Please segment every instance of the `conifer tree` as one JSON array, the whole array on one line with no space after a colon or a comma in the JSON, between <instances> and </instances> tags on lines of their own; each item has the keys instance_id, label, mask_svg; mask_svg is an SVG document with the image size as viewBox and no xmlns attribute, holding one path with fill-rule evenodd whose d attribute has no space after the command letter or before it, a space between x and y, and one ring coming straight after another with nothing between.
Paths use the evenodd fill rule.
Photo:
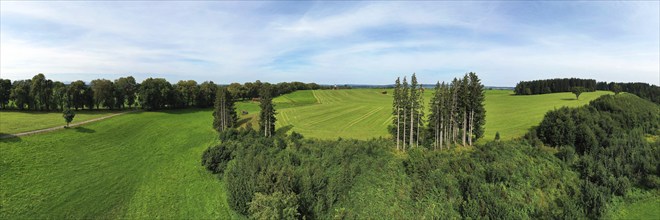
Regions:
<instances>
[{"instance_id":1,"label":"conifer tree","mask_svg":"<svg viewBox=\"0 0 660 220\"><path fill-rule=\"evenodd\" d=\"M406 128L408 112L410 112L409 104L409 88L407 80L405 76L404 77L402 87L400 95L400 99L401 107L403 111L401 112L403 117L402 124L403 138L402 136L403 144L402 148L405 152L406 148L406 142L407 132Z\"/></svg>"},{"instance_id":2,"label":"conifer tree","mask_svg":"<svg viewBox=\"0 0 660 220\"><path fill-rule=\"evenodd\" d=\"M275 124L276 120L275 116L276 112L272 103L272 91L270 85L264 85L261 92L260 97L260 106L261 110L260 117L260 121L259 121L261 132L263 132L265 137L269 137L273 135L275 130Z\"/></svg>"},{"instance_id":3,"label":"conifer tree","mask_svg":"<svg viewBox=\"0 0 660 220\"><path fill-rule=\"evenodd\" d=\"M408 96L409 110L410 117L409 118L410 123L409 128L410 133L409 134L409 146L412 147L414 142L415 130L415 125L418 108L419 103L418 102L418 84L417 79L415 74L413 73L412 78L411 76L410 92Z\"/></svg>"},{"instance_id":4,"label":"conifer tree","mask_svg":"<svg viewBox=\"0 0 660 220\"><path fill-rule=\"evenodd\" d=\"M394 136L395 134L397 150L400 150L400 143L401 111L401 86L400 79L401 78L397 77L393 93L393 110L392 114L394 115L393 123L395 124L396 128L396 133L392 135Z\"/></svg>"},{"instance_id":5,"label":"conifer tree","mask_svg":"<svg viewBox=\"0 0 660 220\"><path fill-rule=\"evenodd\" d=\"M213 111L214 118L213 127L217 130L215 131L221 132L229 128L234 127L237 121L237 116L234 105L234 100L229 92L226 88L222 88L217 91L216 98L214 105L214 113Z\"/></svg>"},{"instance_id":6,"label":"conifer tree","mask_svg":"<svg viewBox=\"0 0 660 220\"><path fill-rule=\"evenodd\" d=\"M470 105L469 118L469 131L468 142L470 146L473 144L473 139L475 141L482 137L484 132L483 127L485 123L485 110L484 105L485 97L484 92L484 88L475 72L468 73L469 82L468 86L469 90L469 101Z\"/></svg>"}]
</instances>

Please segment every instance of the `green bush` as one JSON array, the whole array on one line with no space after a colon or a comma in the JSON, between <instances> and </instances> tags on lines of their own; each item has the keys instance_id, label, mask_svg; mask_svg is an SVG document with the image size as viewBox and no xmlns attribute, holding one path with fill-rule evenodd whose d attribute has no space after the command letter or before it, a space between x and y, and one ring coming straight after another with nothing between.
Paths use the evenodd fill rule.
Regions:
<instances>
[{"instance_id":1,"label":"green bush","mask_svg":"<svg viewBox=\"0 0 660 220\"><path fill-rule=\"evenodd\" d=\"M232 150L233 146L229 145L221 145L223 144L212 147L205 150L202 156L202 164L207 169L213 173L223 173L228 164L231 159Z\"/></svg>"}]
</instances>

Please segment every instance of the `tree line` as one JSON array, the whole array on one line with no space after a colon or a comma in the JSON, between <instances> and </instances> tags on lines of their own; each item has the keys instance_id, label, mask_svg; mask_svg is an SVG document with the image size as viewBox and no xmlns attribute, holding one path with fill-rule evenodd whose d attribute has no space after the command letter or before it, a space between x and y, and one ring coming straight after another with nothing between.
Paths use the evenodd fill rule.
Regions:
<instances>
[{"instance_id":1,"label":"tree line","mask_svg":"<svg viewBox=\"0 0 660 220\"><path fill-rule=\"evenodd\" d=\"M167 108L208 107L213 106L219 88L224 88L236 99L249 99L258 98L263 87L270 87L271 97L292 92L297 90L312 89L318 89L323 88L316 83L286 82L274 84L257 81L253 83L249 82L244 84L234 83L224 86L215 84L212 80L199 84L194 80L180 80L175 85L162 78L148 78L138 84L133 76L119 78L113 81L106 79L96 79L87 84L82 79L67 84L46 78L44 74L38 74L30 79L12 81L8 79L0 79L0 109L35 110L42 111L63 110L68 108L75 109L118 109L138 107L150 110L155 110Z\"/></svg>"},{"instance_id":2,"label":"tree line","mask_svg":"<svg viewBox=\"0 0 660 220\"><path fill-rule=\"evenodd\" d=\"M424 122L423 87L418 83L415 73L411 77L411 82L409 86L405 76L402 83L399 77L394 83L393 102L393 121L389 129L390 133L396 142L396 149L403 150L422 145L435 149L447 147L460 143L464 146L471 145L484 134L483 127L485 123L484 88L475 72L466 73L463 78L455 78L451 83L439 82L435 85L434 94L429 103L429 113L428 122Z\"/></svg>"},{"instance_id":3,"label":"tree line","mask_svg":"<svg viewBox=\"0 0 660 220\"><path fill-rule=\"evenodd\" d=\"M522 81L518 83L514 89L515 95L528 95L543 94L565 92L572 92L573 87L580 87L584 88L585 92L592 92L596 90L596 80L590 79L568 78L559 78L555 79L536 80L530 81Z\"/></svg>"},{"instance_id":4,"label":"tree line","mask_svg":"<svg viewBox=\"0 0 660 220\"><path fill-rule=\"evenodd\" d=\"M641 98L649 100L657 104L660 104L660 87L646 83L624 83L608 82L610 83L604 82L597 82L597 90L602 90L611 91L616 93L625 92L634 94Z\"/></svg>"}]
</instances>

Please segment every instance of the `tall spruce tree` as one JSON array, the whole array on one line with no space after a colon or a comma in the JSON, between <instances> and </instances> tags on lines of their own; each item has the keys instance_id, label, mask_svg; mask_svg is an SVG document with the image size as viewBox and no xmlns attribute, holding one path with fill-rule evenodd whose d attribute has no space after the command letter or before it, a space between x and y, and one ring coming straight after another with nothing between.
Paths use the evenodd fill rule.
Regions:
<instances>
[{"instance_id":1,"label":"tall spruce tree","mask_svg":"<svg viewBox=\"0 0 660 220\"><path fill-rule=\"evenodd\" d=\"M450 144L452 144L456 143L456 139L458 134L458 127L459 113L458 96L460 85L460 81L456 78L454 78L450 86L451 90L451 94L450 117L450 129L451 135Z\"/></svg>"},{"instance_id":2,"label":"tall spruce tree","mask_svg":"<svg viewBox=\"0 0 660 220\"><path fill-rule=\"evenodd\" d=\"M394 88L393 95L393 110L392 114L394 115L393 122L396 128L396 131L392 130L392 136L396 138L396 144L397 150L400 150L401 124L401 88L400 77L397 77Z\"/></svg>"},{"instance_id":3,"label":"tall spruce tree","mask_svg":"<svg viewBox=\"0 0 660 220\"><path fill-rule=\"evenodd\" d=\"M213 127L217 130L215 131L221 132L229 128L234 127L237 121L237 116L234 105L234 100L231 95L226 88L222 88L217 91L214 107L213 117L214 115Z\"/></svg>"},{"instance_id":4,"label":"tall spruce tree","mask_svg":"<svg viewBox=\"0 0 660 220\"><path fill-rule=\"evenodd\" d=\"M471 103L469 99L470 96L468 87L468 83L469 79L467 73L459 82L459 92L458 94L460 102L459 103L459 115L460 119L459 122L461 126L461 141L463 146L467 146L467 139L468 117L468 113Z\"/></svg>"},{"instance_id":5,"label":"tall spruce tree","mask_svg":"<svg viewBox=\"0 0 660 220\"><path fill-rule=\"evenodd\" d=\"M409 88L407 80L405 76L404 77L402 87L400 95L400 103L402 111L401 113L402 119L402 128L403 138L402 136L403 143L402 150L406 151L407 132L406 127L407 129L406 123L407 125L408 112L410 112L409 93Z\"/></svg>"},{"instance_id":6,"label":"tall spruce tree","mask_svg":"<svg viewBox=\"0 0 660 220\"><path fill-rule=\"evenodd\" d=\"M409 126L409 147L413 147L414 140L415 134L415 124L418 113L417 113L419 109L418 110L419 105L418 100L418 91L419 93L417 79L415 74L413 73L412 78L411 76L410 92L408 96L409 110L410 117L409 118L410 123Z\"/></svg>"},{"instance_id":7,"label":"tall spruce tree","mask_svg":"<svg viewBox=\"0 0 660 220\"><path fill-rule=\"evenodd\" d=\"M484 91L484 87L475 72L468 73L469 82L468 87L469 91L470 111L469 131L468 142L470 146L474 144L472 143L477 140L483 136L484 132L483 127L485 123L485 111L484 104L485 98Z\"/></svg>"},{"instance_id":8,"label":"tall spruce tree","mask_svg":"<svg viewBox=\"0 0 660 220\"><path fill-rule=\"evenodd\" d=\"M429 105L430 110L430 114L428 118L428 127L429 133L433 135L433 148L436 149L440 146L440 136L441 124L440 126L441 120L441 110L442 102L441 104L442 88L439 80L434 87L434 94L431 99Z\"/></svg>"},{"instance_id":9,"label":"tall spruce tree","mask_svg":"<svg viewBox=\"0 0 660 220\"><path fill-rule=\"evenodd\" d=\"M265 137L269 137L273 135L275 130L275 124L276 120L275 116L276 112L272 103L272 90L270 85L264 85L261 92L260 96L260 106L261 110L259 123L260 125L261 132L263 132Z\"/></svg>"}]
</instances>

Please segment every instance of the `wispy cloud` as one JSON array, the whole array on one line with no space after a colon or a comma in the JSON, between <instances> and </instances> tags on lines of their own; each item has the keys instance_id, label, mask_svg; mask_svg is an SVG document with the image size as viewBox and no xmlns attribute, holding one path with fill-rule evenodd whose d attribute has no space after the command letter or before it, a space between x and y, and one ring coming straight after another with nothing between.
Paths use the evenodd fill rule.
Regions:
<instances>
[{"instance_id":1,"label":"wispy cloud","mask_svg":"<svg viewBox=\"0 0 660 220\"><path fill-rule=\"evenodd\" d=\"M181 79L212 80L220 83L252 81L258 79L275 82L298 80L325 83L391 83L392 77L416 72L425 83L450 79L465 72L477 71L488 85L513 85L516 81L541 78L578 76L610 81L641 81L659 84L660 70L660 6L658 2L583 2L579 3L493 2L486 3L438 2L411 3L399 2L95 2L2 2L0 9L0 73L3 78L21 79L42 72L57 80L90 79L131 74L139 79L149 77L166 77L173 81Z\"/></svg>"}]
</instances>

